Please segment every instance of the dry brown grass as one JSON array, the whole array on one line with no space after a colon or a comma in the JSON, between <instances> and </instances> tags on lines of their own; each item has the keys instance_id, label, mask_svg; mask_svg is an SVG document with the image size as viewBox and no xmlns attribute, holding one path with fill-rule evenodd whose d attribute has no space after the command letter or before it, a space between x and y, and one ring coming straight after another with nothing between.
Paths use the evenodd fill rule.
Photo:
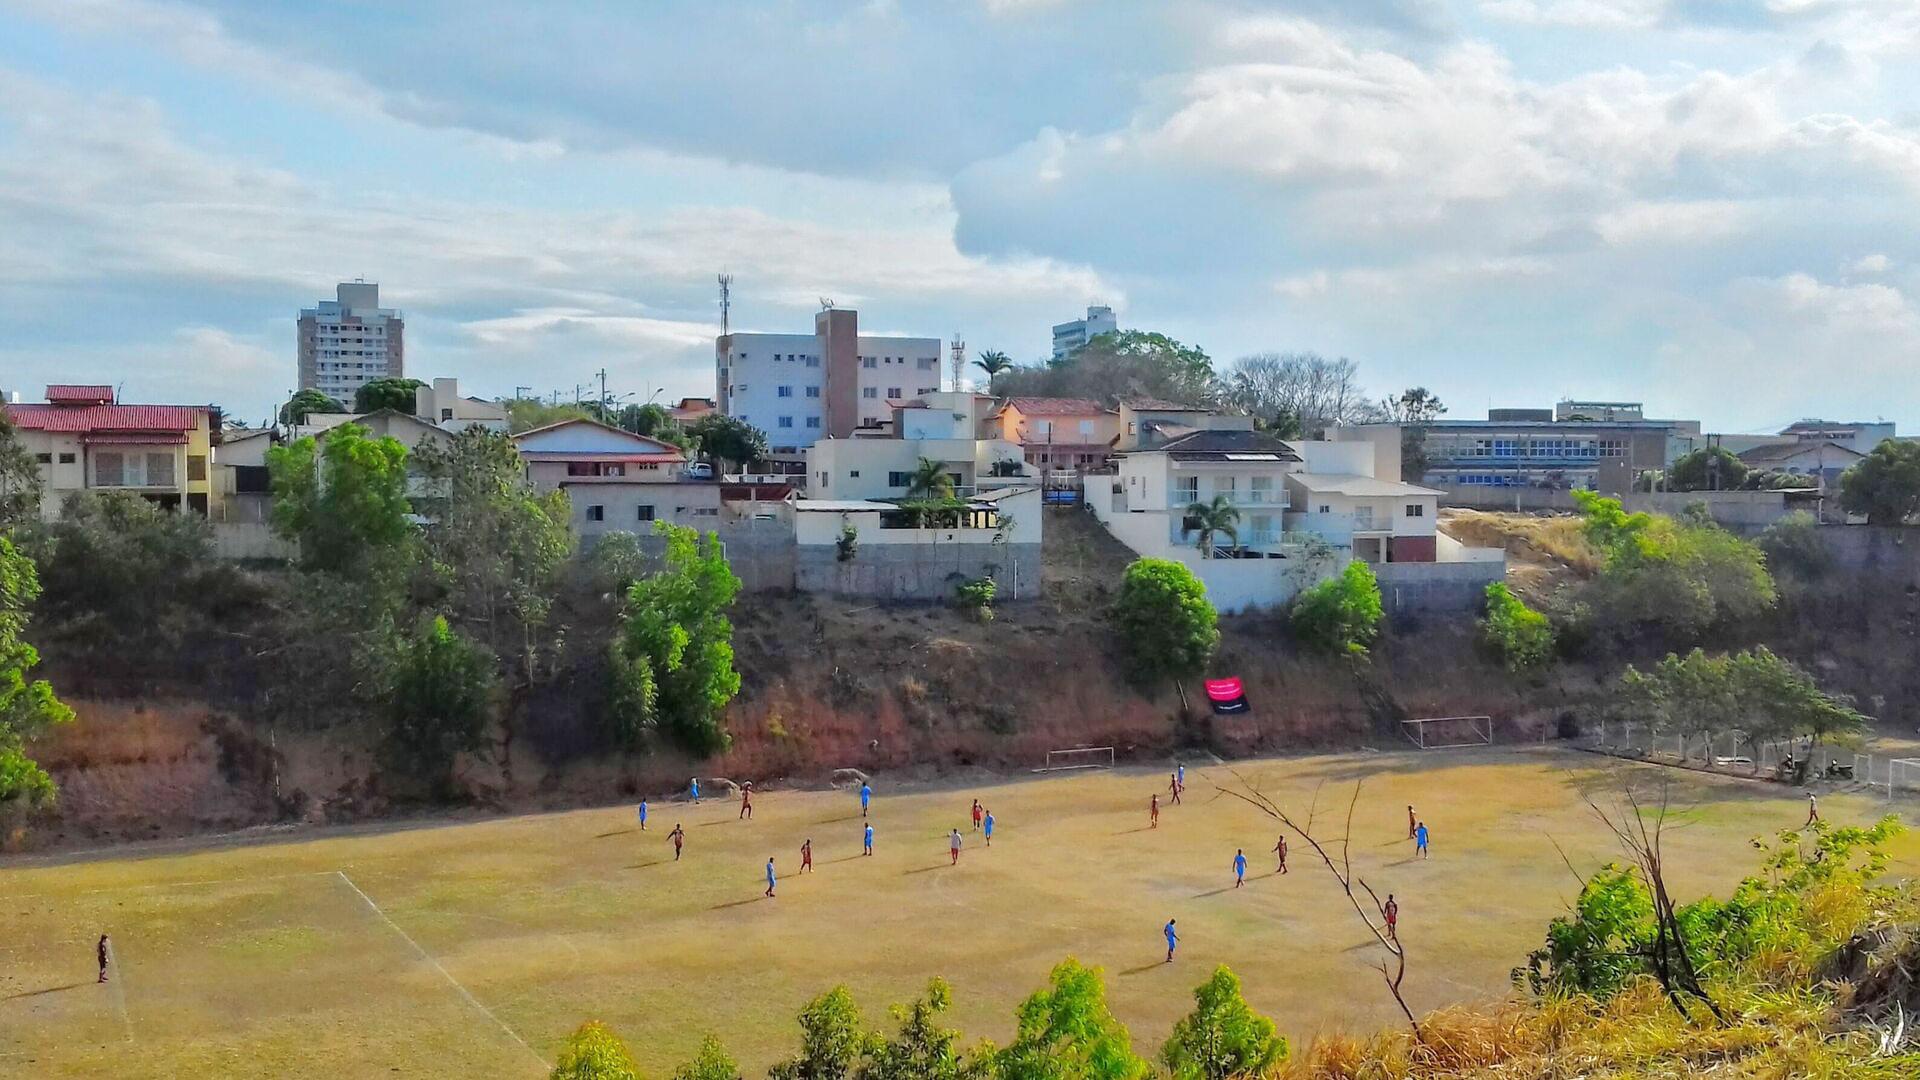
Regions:
<instances>
[{"instance_id":1,"label":"dry brown grass","mask_svg":"<svg viewBox=\"0 0 1920 1080\"><path fill-rule=\"evenodd\" d=\"M1601 558L1582 532L1581 518L1573 515L1536 515L1456 509L1444 514L1439 526L1450 536L1472 546L1504 547L1514 557L1526 562L1570 570L1584 577L1590 577L1600 569Z\"/></svg>"}]
</instances>

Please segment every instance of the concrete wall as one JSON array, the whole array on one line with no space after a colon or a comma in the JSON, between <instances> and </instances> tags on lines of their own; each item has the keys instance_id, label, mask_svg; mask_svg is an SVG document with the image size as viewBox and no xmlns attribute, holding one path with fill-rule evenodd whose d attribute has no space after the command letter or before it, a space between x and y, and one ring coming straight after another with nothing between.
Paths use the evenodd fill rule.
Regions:
<instances>
[{"instance_id":1,"label":"concrete wall","mask_svg":"<svg viewBox=\"0 0 1920 1080\"><path fill-rule=\"evenodd\" d=\"M1821 526L1818 533L1837 566L1846 570L1871 572L1884 576L1886 588L1897 590L1920 584L1920 528L1853 525Z\"/></svg>"},{"instance_id":2,"label":"concrete wall","mask_svg":"<svg viewBox=\"0 0 1920 1080\"><path fill-rule=\"evenodd\" d=\"M1727 491L1719 492L1629 493L1619 497L1627 511L1648 511L1676 517L1691 504L1704 503L1715 521L1732 531L1755 534L1800 506L1799 498L1789 502L1789 493L1777 491ZM1440 501L1445 506L1491 510L1552 511L1576 512L1578 508L1570 491L1537 488L1486 488L1474 486L1447 486Z\"/></svg>"},{"instance_id":3,"label":"concrete wall","mask_svg":"<svg viewBox=\"0 0 1920 1080\"><path fill-rule=\"evenodd\" d=\"M212 524L214 554L221 559L271 559L290 560L298 556L297 544L280 539L265 522L216 522Z\"/></svg>"},{"instance_id":4,"label":"concrete wall","mask_svg":"<svg viewBox=\"0 0 1920 1080\"><path fill-rule=\"evenodd\" d=\"M1505 560L1498 562L1414 562L1377 564L1372 567L1378 580L1384 608L1388 614L1445 612L1477 612L1484 606L1486 585L1506 578Z\"/></svg>"},{"instance_id":5,"label":"concrete wall","mask_svg":"<svg viewBox=\"0 0 1920 1080\"><path fill-rule=\"evenodd\" d=\"M793 586L803 591L882 601L950 601L957 581L993 574L1002 600L1037 598L1041 587L1041 546L1037 543L994 545L870 545L861 543L854 559L841 563L833 546L810 546L797 548Z\"/></svg>"}]
</instances>

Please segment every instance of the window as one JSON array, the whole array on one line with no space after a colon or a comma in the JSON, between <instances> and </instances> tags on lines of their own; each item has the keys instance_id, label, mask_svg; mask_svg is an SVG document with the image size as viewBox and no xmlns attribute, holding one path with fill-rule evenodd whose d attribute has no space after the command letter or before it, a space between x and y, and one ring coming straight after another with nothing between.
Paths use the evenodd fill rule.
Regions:
<instances>
[{"instance_id":1,"label":"window","mask_svg":"<svg viewBox=\"0 0 1920 1080\"><path fill-rule=\"evenodd\" d=\"M896 400L902 398L902 392L900 388L896 387L891 387L887 389L886 397L890 400Z\"/></svg>"},{"instance_id":2,"label":"window","mask_svg":"<svg viewBox=\"0 0 1920 1080\"><path fill-rule=\"evenodd\" d=\"M779 416L777 419L777 428L793 428L793 416Z\"/></svg>"},{"instance_id":3,"label":"window","mask_svg":"<svg viewBox=\"0 0 1920 1080\"><path fill-rule=\"evenodd\" d=\"M829 474L823 470L819 475L819 487L824 490L828 487L829 479Z\"/></svg>"},{"instance_id":4,"label":"window","mask_svg":"<svg viewBox=\"0 0 1920 1080\"><path fill-rule=\"evenodd\" d=\"M71 464L75 463L76 457L74 453L66 452L58 455L58 460L60 464Z\"/></svg>"},{"instance_id":5,"label":"window","mask_svg":"<svg viewBox=\"0 0 1920 1080\"><path fill-rule=\"evenodd\" d=\"M1405 515L1410 518L1419 518L1424 517L1424 506L1421 504L1407 504L1405 508Z\"/></svg>"},{"instance_id":6,"label":"window","mask_svg":"<svg viewBox=\"0 0 1920 1080\"><path fill-rule=\"evenodd\" d=\"M1320 514L1331 514L1331 506L1328 504L1319 504L1317 512Z\"/></svg>"},{"instance_id":7,"label":"window","mask_svg":"<svg viewBox=\"0 0 1920 1080\"><path fill-rule=\"evenodd\" d=\"M806 418L806 422L805 426L810 429L819 429L821 426L821 418L817 416L811 416Z\"/></svg>"},{"instance_id":8,"label":"window","mask_svg":"<svg viewBox=\"0 0 1920 1080\"><path fill-rule=\"evenodd\" d=\"M791 398L793 395L793 389L791 385L779 385L776 392L778 398Z\"/></svg>"},{"instance_id":9,"label":"window","mask_svg":"<svg viewBox=\"0 0 1920 1080\"><path fill-rule=\"evenodd\" d=\"M734 392L743 394L747 392L749 385L743 382L735 385L732 389Z\"/></svg>"},{"instance_id":10,"label":"window","mask_svg":"<svg viewBox=\"0 0 1920 1080\"><path fill-rule=\"evenodd\" d=\"M51 453L36 453L35 458L36 462L40 464L53 464L53 458Z\"/></svg>"},{"instance_id":11,"label":"window","mask_svg":"<svg viewBox=\"0 0 1920 1080\"><path fill-rule=\"evenodd\" d=\"M930 394L938 392L938 387L921 387L916 392L921 395Z\"/></svg>"},{"instance_id":12,"label":"window","mask_svg":"<svg viewBox=\"0 0 1920 1080\"><path fill-rule=\"evenodd\" d=\"M454 414L452 408L444 408L440 410L440 420L444 422L452 420Z\"/></svg>"},{"instance_id":13,"label":"window","mask_svg":"<svg viewBox=\"0 0 1920 1080\"><path fill-rule=\"evenodd\" d=\"M861 357L861 367L868 369L873 369L877 367L877 362L875 358L871 357Z\"/></svg>"},{"instance_id":14,"label":"window","mask_svg":"<svg viewBox=\"0 0 1920 1080\"><path fill-rule=\"evenodd\" d=\"M812 399L818 399L821 395L821 388L818 386L809 386L805 388L805 397Z\"/></svg>"},{"instance_id":15,"label":"window","mask_svg":"<svg viewBox=\"0 0 1920 1080\"><path fill-rule=\"evenodd\" d=\"M188 481L205 481L207 477L207 459L205 455L188 455Z\"/></svg>"},{"instance_id":16,"label":"window","mask_svg":"<svg viewBox=\"0 0 1920 1080\"><path fill-rule=\"evenodd\" d=\"M1266 502L1271 500L1273 477L1262 475L1251 477L1249 485L1251 499L1255 502Z\"/></svg>"},{"instance_id":17,"label":"window","mask_svg":"<svg viewBox=\"0 0 1920 1080\"><path fill-rule=\"evenodd\" d=\"M1178 500L1189 503L1199 501L1199 481L1197 476L1176 477L1175 486L1175 493Z\"/></svg>"},{"instance_id":18,"label":"window","mask_svg":"<svg viewBox=\"0 0 1920 1080\"><path fill-rule=\"evenodd\" d=\"M938 362L936 358L923 358L918 359L918 366L920 370L937 370Z\"/></svg>"},{"instance_id":19,"label":"window","mask_svg":"<svg viewBox=\"0 0 1920 1080\"><path fill-rule=\"evenodd\" d=\"M812 368L818 368L821 362L817 356L808 355L805 359L806 366Z\"/></svg>"},{"instance_id":20,"label":"window","mask_svg":"<svg viewBox=\"0 0 1920 1080\"><path fill-rule=\"evenodd\" d=\"M655 520L655 506L648 504L646 505L641 505L637 507L637 520L641 522L650 522Z\"/></svg>"},{"instance_id":21,"label":"window","mask_svg":"<svg viewBox=\"0 0 1920 1080\"><path fill-rule=\"evenodd\" d=\"M861 393L862 398L867 399L874 399L878 397L878 392L876 387L863 387Z\"/></svg>"},{"instance_id":22,"label":"window","mask_svg":"<svg viewBox=\"0 0 1920 1080\"><path fill-rule=\"evenodd\" d=\"M595 522L604 521L604 505L590 505L586 507L586 520Z\"/></svg>"},{"instance_id":23,"label":"window","mask_svg":"<svg viewBox=\"0 0 1920 1080\"><path fill-rule=\"evenodd\" d=\"M899 471L890 471L888 475L888 486L895 488L905 488L909 486L911 478L911 473Z\"/></svg>"},{"instance_id":24,"label":"window","mask_svg":"<svg viewBox=\"0 0 1920 1080\"><path fill-rule=\"evenodd\" d=\"M859 470L855 469L849 471L849 478L859 478L861 474Z\"/></svg>"}]
</instances>

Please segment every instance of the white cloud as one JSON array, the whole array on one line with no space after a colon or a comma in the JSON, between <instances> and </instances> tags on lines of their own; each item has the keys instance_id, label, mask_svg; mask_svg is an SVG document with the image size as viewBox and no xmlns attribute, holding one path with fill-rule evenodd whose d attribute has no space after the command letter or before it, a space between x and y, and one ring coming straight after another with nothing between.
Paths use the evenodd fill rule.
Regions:
<instances>
[{"instance_id":1,"label":"white cloud","mask_svg":"<svg viewBox=\"0 0 1920 1080\"><path fill-rule=\"evenodd\" d=\"M1849 268L1851 273L1862 275L1878 275L1887 272L1891 266L1891 260L1884 254L1876 253L1862 257L1851 264Z\"/></svg>"}]
</instances>

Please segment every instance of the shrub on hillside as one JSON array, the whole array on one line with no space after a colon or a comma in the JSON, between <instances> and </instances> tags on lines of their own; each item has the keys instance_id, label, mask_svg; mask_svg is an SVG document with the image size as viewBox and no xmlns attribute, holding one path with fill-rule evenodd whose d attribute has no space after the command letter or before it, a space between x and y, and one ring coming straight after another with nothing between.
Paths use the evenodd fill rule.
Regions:
<instances>
[{"instance_id":1,"label":"shrub on hillside","mask_svg":"<svg viewBox=\"0 0 1920 1080\"><path fill-rule=\"evenodd\" d=\"M1205 587L1184 564L1171 560L1142 558L1127 566L1113 613L1133 674L1145 684L1168 678L1177 681L1200 673L1220 641L1216 611L1207 599Z\"/></svg>"},{"instance_id":2,"label":"shrub on hillside","mask_svg":"<svg viewBox=\"0 0 1920 1080\"><path fill-rule=\"evenodd\" d=\"M1383 616L1383 606L1376 576L1366 563L1355 560L1335 577L1319 583L1302 592L1293 602L1290 619L1296 637L1305 644L1329 652L1363 655L1377 636Z\"/></svg>"},{"instance_id":3,"label":"shrub on hillside","mask_svg":"<svg viewBox=\"0 0 1920 1080\"><path fill-rule=\"evenodd\" d=\"M1820 536L1820 525L1814 515L1805 511L1795 511L1774 522L1757 541L1767 558L1769 565L1777 570L1784 570L1804 580L1821 578L1832 566L1832 556Z\"/></svg>"},{"instance_id":4,"label":"shrub on hillside","mask_svg":"<svg viewBox=\"0 0 1920 1080\"><path fill-rule=\"evenodd\" d=\"M1486 587L1487 613L1481 624L1484 642L1502 661L1510 671L1520 671L1542 665L1552 658L1555 642L1554 629L1545 615L1530 608L1502 582L1493 582Z\"/></svg>"},{"instance_id":5,"label":"shrub on hillside","mask_svg":"<svg viewBox=\"0 0 1920 1080\"><path fill-rule=\"evenodd\" d=\"M487 651L454 633L444 617L435 617L401 645L395 661L390 704L389 750L397 766L410 775L437 784L444 783L456 753L479 749L487 721L495 667Z\"/></svg>"},{"instance_id":6,"label":"shrub on hillside","mask_svg":"<svg viewBox=\"0 0 1920 1080\"><path fill-rule=\"evenodd\" d=\"M1683 640L1693 640L1716 624L1753 617L1773 606L1777 593L1760 548L1700 518L1682 520L1640 512L1627 514L1618 500L1575 489L1572 494L1581 507L1588 539L1603 553L1603 570L1585 595L1594 628L1622 635L1650 626Z\"/></svg>"}]
</instances>

